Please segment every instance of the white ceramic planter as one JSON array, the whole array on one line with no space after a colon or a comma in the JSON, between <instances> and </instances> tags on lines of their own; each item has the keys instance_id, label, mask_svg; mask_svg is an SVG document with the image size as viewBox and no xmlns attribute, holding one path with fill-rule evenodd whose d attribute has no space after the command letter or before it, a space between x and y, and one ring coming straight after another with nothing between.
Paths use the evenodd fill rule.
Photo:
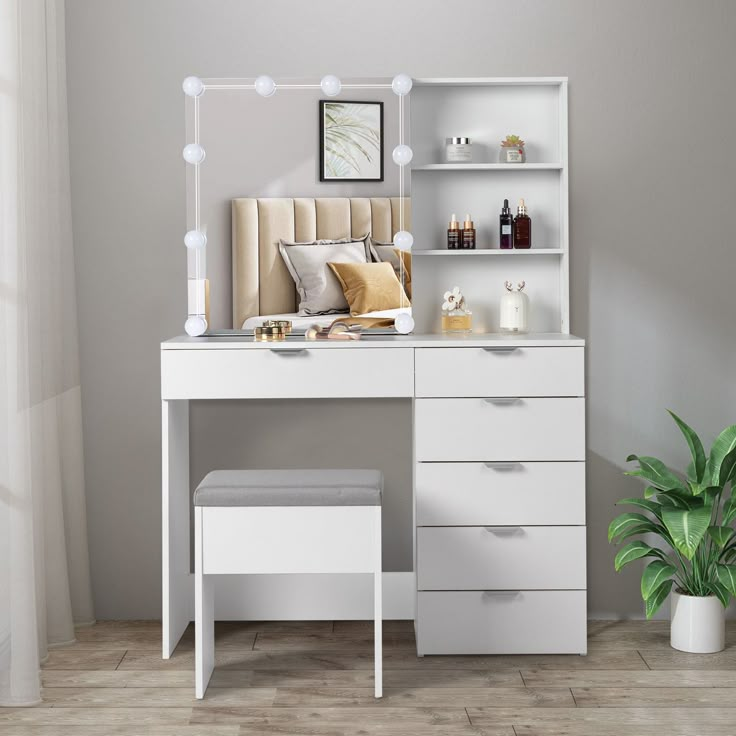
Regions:
<instances>
[{"instance_id":1,"label":"white ceramic planter","mask_svg":"<svg viewBox=\"0 0 736 736\"><path fill-rule=\"evenodd\" d=\"M725 646L725 610L718 598L714 596L702 597L688 596L673 591L671 599L671 647L682 651L694 653L711 653L723 650Z\"/></svg>"}]
</instances>

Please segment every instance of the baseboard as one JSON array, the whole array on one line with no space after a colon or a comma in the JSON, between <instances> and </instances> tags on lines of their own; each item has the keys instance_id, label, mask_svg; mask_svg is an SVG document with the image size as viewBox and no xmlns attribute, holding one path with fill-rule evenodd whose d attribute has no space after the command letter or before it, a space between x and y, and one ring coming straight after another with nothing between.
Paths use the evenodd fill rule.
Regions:
<instances>
[{"instance_id":1,"label":"baseboard","mask_svg":"<svg viewBox=\"0 0 736 736\"><path fill-rule=\"evenodd\" d=\"M327 575L286 575L232 575L216 576L215 615L216 620L373 620L373 575L355 574ZM414 619L416 591L414 572L384 572L383 577L383 619ZM194 588L192 575L192 597Z\"/></svg>"}]
</instances>

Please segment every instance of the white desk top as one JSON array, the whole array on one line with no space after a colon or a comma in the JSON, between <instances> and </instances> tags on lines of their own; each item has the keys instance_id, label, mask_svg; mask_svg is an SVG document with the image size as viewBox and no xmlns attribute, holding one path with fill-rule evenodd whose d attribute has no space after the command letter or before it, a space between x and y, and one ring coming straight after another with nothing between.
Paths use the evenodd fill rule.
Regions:
<instances>
[{"instance_id":1,"label":"white desk top","mask_svg":"<svg viewBox=\"0 0 736 736\"><path fill-rule=\"evenodd\" d=\"M393 348L474 347L498 346L521 347L542 347L585 346L584 339L568 334L552 333L540 333L515 336L508 336L498 333L474 333L469 335L451 334L365 335L359 340L350 341L328 340L305 340L299 336L282 341L272 342L256 341L252 338L241 334L197 337L179 336L161 343L161 350L211 350L278 349L282 347L293 347L315 349L333 348L346 349Z\"/></svg>"}]
</instances>

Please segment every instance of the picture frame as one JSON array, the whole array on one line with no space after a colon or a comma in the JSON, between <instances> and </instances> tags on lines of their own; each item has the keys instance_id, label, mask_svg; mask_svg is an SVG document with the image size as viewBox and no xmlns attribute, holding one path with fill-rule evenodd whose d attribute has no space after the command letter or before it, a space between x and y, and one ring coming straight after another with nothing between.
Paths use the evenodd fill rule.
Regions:
<instances>
[{"instance_id":1,"label":"picture frame","mask_svg":"<svg viewBox=\"0 0 736 736\"><path fill-rule=\"evenodd\" d=\"M384 130L383 101L336 100L319 100L320 170L320 182L384 182Z\"/></svg>"}]
</instances>

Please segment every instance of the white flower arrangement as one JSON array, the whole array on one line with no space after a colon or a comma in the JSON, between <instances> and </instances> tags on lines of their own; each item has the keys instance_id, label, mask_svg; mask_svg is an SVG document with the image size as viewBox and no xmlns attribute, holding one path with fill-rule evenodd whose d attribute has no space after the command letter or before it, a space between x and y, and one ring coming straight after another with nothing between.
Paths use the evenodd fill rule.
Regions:
<instances>
[{"instance_id":1,"label":"white flower arrangement","mask_svg":"<svg viewBox=\"0 0 736 736\"><path fill-rule=\"evenodd\" d=\"M460 291L458 286L455 286L452 290L445 292L443 297L444 301L442 307L443 311L452 311L456 309L463 309L465 305L465 299Z\"/></svg>"}]
</instances>

